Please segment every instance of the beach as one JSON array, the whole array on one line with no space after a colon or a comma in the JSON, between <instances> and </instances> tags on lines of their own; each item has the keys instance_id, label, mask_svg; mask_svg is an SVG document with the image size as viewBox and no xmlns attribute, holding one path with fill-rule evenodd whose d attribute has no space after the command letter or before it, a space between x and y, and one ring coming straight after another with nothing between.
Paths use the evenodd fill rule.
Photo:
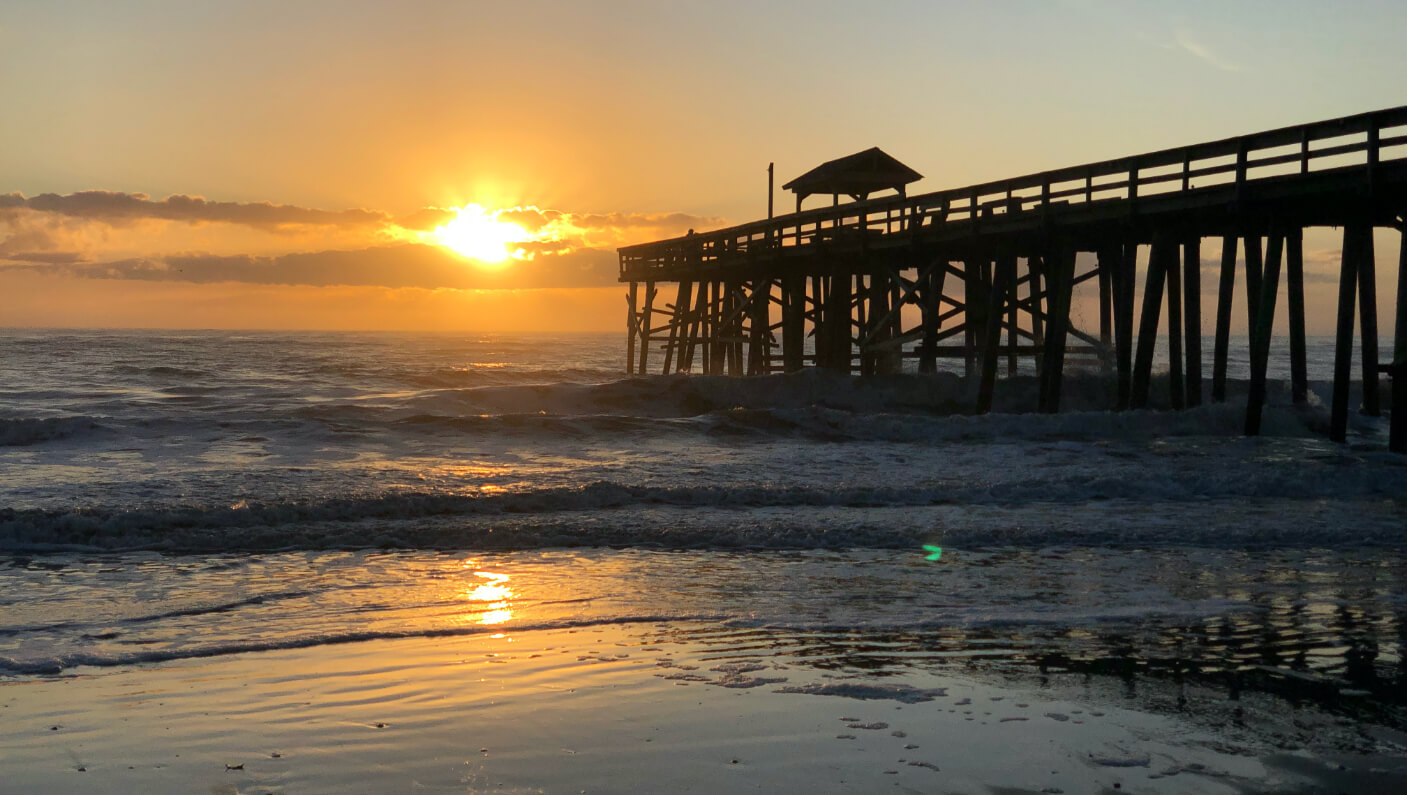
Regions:
<instances>
[{"instance_id":1,"label":"beach","mask_svg":"<svg viewBox=\"0 0 1407 795\"><path fill-rule=\"evenodd\" d=\"M1407 465L1385 450L1386 420L1355 415L1347 446L1323 440L1323 396L1298 410L1276 372L1262 438L1237 437L1242 406L1109 413L1101 374L1074 372L1068 413L966 415L967 384L955 373L864 380L812 372L756 379L619 377L615 336L559 338L296 333L8 332L0 452L0 779L6 792L535 792L750 791L1049 792L1398 792L1407 782L1407 539Z\"/></svg>"}]
</instances>

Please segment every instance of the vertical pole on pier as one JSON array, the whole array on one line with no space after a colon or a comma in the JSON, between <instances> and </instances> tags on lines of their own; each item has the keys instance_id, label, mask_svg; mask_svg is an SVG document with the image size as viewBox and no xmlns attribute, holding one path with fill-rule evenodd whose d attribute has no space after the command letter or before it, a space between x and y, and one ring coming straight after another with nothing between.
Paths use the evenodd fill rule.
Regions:
<instances>
[{"instance_id":1,"label":"vertical pole on pier","mask_svg":"<svg viewBox=\"0 0 1407 795\"><path fill-rule=\"evenodd\" d=\"M1049 281L1043 283L1043 274L1045 270L1045 258L1041 256L1030 256L1027 261L1029 275L1028 282L1028 291L1029 311L1031 316L1033 347L1033 359L1037 375L1041 372L1045 341L1045 331L1043 302Z\"/></svg>"},{"instance_id":2,"label":"vertical pole on pier","mask_svg":"<svg viewBox=\"0 0 1407 795\"><path fill-rule=\"evenodd\" d=\"M1261 239L1258 232L1246 234L1244 238L1246 277L1247 315L1248 333L1253 332L1259 315L1258 304L1261 293L1262 272L1263 268Z\"/></svg>"},{"instance_id":3,"label":"vertical pole on pier","mask_svg":"<svg viewBox=\"0 0 1407 795\"><path fill-rule=\"evenodd\" d=\"M1342 246L1334 368L1334 378L1331 409L1330 440L1340 442L1346 441L1347 419L1352 362L1352 343L1358 270L1356 249L1359 237L1354 225L1344 227Z\"/></svg>"},{"instance_id":4,"label":"vertical pole on pier","mask_svg":"<svg viewBox=\"0 0 1407 795\"><path fill-rule=\"evenodd\" d=\"M983 300L981 282L981 268L977 259L968 257L964 263L964 376L971 379L976 373L978 348L981 340L980 334L985 314L982 310Z\"/></svg>"},{"instance_id":5,"label":"vertical pole on pier","mask_svg":"<svg viewBox=\"0 0 1407 795\"><path fill-rule=\"evenodd\" d=\"M1170 404L1173 409L1185 409L1185 390L1183 378L1183 317L1181 267L1179 245L1172 241L1169 245L1168 261L1166 270L1168 319L1167 328L1169 363L1169 388Z\"/></svg>"},{"instance_id":6,"label":"vertical pole on pier","mask_svg":"<svg viewBox=\"0 0 1407 795\"><path fill-rule=\"evenodd\" d=\"M728 319L727 328L728 338L728 375L736 377L746 373L743 351L744 345L743 326L744 315L747 311L746 295L740 282L730 281L727 286L728 299L725 308Z\"/></svg>"},{"instance_id":7,"label":"vertical pole on pier","mask_svg":"<svg viewBox=\"0 0 1407 795\"><path fill-rule=\"evenodd\" d=\"M1152 364L1169 257L1169 243L1163 235L1155 234L1150 253L1143 298L1137 349L1132 377L1130 407L1136 409L1146 408L1149 396Z\"/></svg>"},{"instance_id":8,"label":"vertical pole on pier","mask_svg":"<svg viewBox=\"0 0 1407 795\"><path fill-rule=\"evenodd\" d=\"M638 284L633 281L629 283L627 300L629 309L628 314L627 366L626 373L633 375L635 371L635 343L638 327L636 310L638 293Z\"/></svg>"},{"instance_id":9,"label":"vertical pole on pier","mask_svg":"<svg viewBox=\"0 0 1407 795\"><path fill-rule=\"evenodd\" d=\"M1130 408L1133 355L1133 325L1134 291L1136 280L1137 252L1138 246L1136 240L1130 239L1123 244L1117 269L1114 274L1115 324L1115 337L1117 377L1117 409L1124 410Z\"/></svg>"},{"instance_id":10,"label":"vertical pole on pier","mask_svg":"<svg viewBox=\"0 0 1407 795\"><path fill-rule=\"evenodd\" d=\"M1305 323L1302 228L1296 223L1287 230L1285 245L1291 367L1292 399L1296 406L1304 406L1307 402L1308 393L1306 332Z\"/></svg>"},{"instance_id":11,"label":"vertical pole on pier","mask_svg":"<svg viewBox=\"0 0 1407 795\"><path fill-rule=\"evenodd\" d=\"M1272 227L1269 231L1268 243L1256 319L1250 338L1250 360L1251 370L1244 433L1248 436L1259 435L1266 392L1267 371L1278 287L1284 237L1278 228Z\"/></svg>"},{"instance_id":12,"label":"vertical pole on pier","mask_svg":"<svg viewBox=\"0 0 1407 795\"><path fill-rule=\"evenodd\" d=\"M936 349L942 309L942 296L946 280L948 264L945 256L940 255L928 270L921 307L922 312L923 339L920 354L919 370L923 373L936 373Z\"/></svg>"},{"instance_id":13,"label":"vertical pole on pier","mask_svg":"<svg viewBox=\"0 0 1407 795\"><path fill-rule=\"evenodd\" d=\"M1097 252L1097 266L1099 314L1099 331L1101 343L1104 349L1099 356L1107 369L1112 361L1111 357L1113 334L1113 273L1119 255L1118 251L1106 245L1099 248Z\"/></svg>"},{"instance_id":14,"label":"vertical pole on pier","mask_svg":"<svg viewBox=\"0 0 1407 795\"><path fill-rule=\"evenodd\" d=\"M1186 405L1193 408L1202 404L1202 346L1201 299L1201 237L1194 234L1184 244L1183 268L1184 304L1186 344L1184 352L1186 364Z\"/></svg>"},{"instance_id":15,"label":"vertical pole on pier","mask_svg":"<svg viewBox=\"0 0 1407 795\"><path fill-rule=\"evenodd\" d=\"M679 282L678 289L665 352L665 359L662 372L668 376L676 360L681 370L684 362L683 348L687 337L692 297L692 280L684 279Z\"/></svg>"},{"instance_id":16,"label":"vertical pole on pier","mask_svg":"<svg viewBox=\"0 0 1407 795\"><path fill-rule=\"evenodd\" d=\"M1372 224L1364 224L1360 230L1361 240L1358 250L1359 274L1358 280L1359 290L1363 403L1363 413L1374 418L1381 415L1378 370L1378 353L1379 345L1376 298L1376 263Z\"/></svg>"},{"instance_id":17,"label":"vertical pole on pier","mask_svg":"<svg viewBox=\"0 0 1407 795\"><path fill-rule=\"evenodd\" d=\"M783 279L782 300L783 323L782 330L783 366L786 372L794 372L802 369L804 360L804 341L805 291L806 285L804 276L788 276Z\"/></svg>"},{"instance_id":18,"label":"vertical pole on pier","mask_svg":"<svg viewBox=\"0 0 1407 795\"><path fill-rule=\"evenodd\" d=\"M706 319L708 296L708 282L699 282L689 320L688 332L682 349L679 370L685 372L691 372L696 354L700 356L705 372L708 364L705 336L707 334Z\"/></svg>"},{"instance_id":19,"label":"vertical pole on pier","mask_svg":"<svg viewBox=\"0 0 1407 795\"><path fill-rule=\"evenodd\" d=\"M852 313L852 277L849 273L835 274L830 278L825 311L827 346L826 366L837 372L848 374L852 372L852 357L851 328L853 320Z\"/></svg>"},{"instance_id":20,"label":"vertical pole on pier","mask_svg":"<svg viewBox=\"0 0 1407 795\"><path fill-rule=\"evenodd\" d=\"M1006 275L1006 295L1005 299L1007 303L1006 324L1008 358L1007 365L1008 377L1015 377L1018 372L1018 347L1019 343L1017 265L1017 261L1015 255L1010 255L1009 271Z\"/></svg>"},{"instance_id":21,"label":"vertical pole on pier","mask_svg":"<svg viewBox=\"0 0 1407 795\"><path fill-rule=\"evenodd\" d=\"M1016 261L1014 256L1002 255L997 258L993 278L992 288L989 292L982 350L982 362L976 413L983 414L991 412L996 374L1000 352L1000 336L1005 313L1004 303L1007 297L1009 285L1015 281Z\"/></svg>"},{"instance_id":22,"label":"vertical pole on pier","mask_svg":"<svg viewBox=\"0 0 1407 795\"><path fill-rule=\"evenodd\" d=\"M811 288L811 299L813 331L813 364L817 367L825 367L829 351L828 342L828 325L826 321L826 299L825 288L827 284L827 277L814 273L810 276Z\"/></svg>"},{"instance_id":23,"label":"vertical pole on pier","mask_svg":"<svg viewBox=\"0 0 1407 795\"><path fill-rule=\"evenodd\" d=\"M1391 417L1390 421L1389 448L1392 452L1407 453L1407 226L1401 234L1395 314L1395 328L1392 367Z\"/></svg>"},{"instance_id":24,"label":"vertical pole on pier","mask_svg":"<svg viewBox=\"0 0 1407 795\"><path fill-rule=\"evenodd\" d=\"M1217 308L1215 323L1215 328L1212 397L1213 402L1224 402L1226 398L1226 383L1229 348L1229 334L1235 285L1235 265L1238 241L1238 236L1234 234L1223 235L1219 280Z\"/></svg>"},{"instance_id":25,"label":"vertical pole on pier","mask_svg":"<svg viewBox=\"0 0 1407 795\"><path fill-rule=\"evenodd\" d=\"M1039 411L1046 413L1057 413L1060 405L1064 360L1072 294L1076 252L1073 248L1067 248L1062 245L1054 249L1051 256L1047 258L1049 282L1048 319L1048 331L1040 376L1040 390Z\"/></svg>"},{"instance_id":26,"label":"vertical pole on pier","mask_svg":"<svg viewBox=\"0 0 1407 795\"><path fill-rule=\"evenodd\" d=\"M758 278L753 281L751 294L749 298L749 323L747 375L763 375L768 373L770 330L771 278Z\"/></svg>"},{"instance_id":27,"label":"vertical pole on pier","mask_svg":"<svg viewBox=\"0 0 1407 795\"><path fill-rule=\"evenodd\" d=\"M716 280L710 280L710 297L708 315L709 332L707 337L708 343L708 365L707 372L711 375L720 375L724 373L727 356L727 352L722 341L723 332L722 325L722 306L724 298L724 285L722 281Z\"/></svg>"},{"instance_id":28,"label":"vertical pole on pier","mask_svg":"<svg viewBox=\"0 0 1407 795\"><path fill-rule=\"evenodd\" d=\"M653 304L657 291L654 282L649 281L645 283L644 307L640 315L640 345L638 361L638 375L645 375L648 371L648 356L652 330L654 311Z\"/></svg>"}]
</instances>

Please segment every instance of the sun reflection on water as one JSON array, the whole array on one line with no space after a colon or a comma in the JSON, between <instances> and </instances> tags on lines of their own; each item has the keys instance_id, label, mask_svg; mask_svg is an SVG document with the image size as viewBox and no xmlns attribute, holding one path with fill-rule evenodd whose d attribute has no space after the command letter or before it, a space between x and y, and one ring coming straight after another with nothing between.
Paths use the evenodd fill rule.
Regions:
<instances>
[{"instance_id":1,"label":"sun reflection on water","mask_svg":"<svg viewBox=\"0 0 1407 795\"><path fill-rule=\"evenodd\" d=\"M488 581L466 589L464 597L472 603L479 603L473 606L482 610L477 616L477 622L484 625L494 625L506 623L514 617L511 600L515 597L515 593L507 584L511 576L500 572L477 570L472 575ZM474 567L474 561L466 561L466 567Z\"/></svg>"}]
</instances>

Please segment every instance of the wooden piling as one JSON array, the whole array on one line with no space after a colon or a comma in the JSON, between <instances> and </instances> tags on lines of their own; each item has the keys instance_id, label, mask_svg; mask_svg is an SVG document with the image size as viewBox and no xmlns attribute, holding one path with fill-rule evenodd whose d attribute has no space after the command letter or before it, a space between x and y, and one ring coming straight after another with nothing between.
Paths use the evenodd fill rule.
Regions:
<instances>
[{"instance_id":1,"label":"wooden piling","mask_svg":"<svg viewBox=\"0 0 1407 795\"><path fill-rule=\"evenodd\" d=\"M782 314L783 318L782 333L783 367L786 372L796 372L804 367L804 326L806 298L805 294L806 282L805 276L786 276L782 282Z\"/></svg>"},{"instance_id":2,"label":"wooden piling","mask_svg":"<svg viewBox=\"0 0 1407 795\"><path fill-rule=\"evenodd\" d=\"M643 311L639 315L640 328L639 333L638 375L644 375L648 373L648 357L650 348L654 310L654 299L657 293L654 282L646 282Z\"/></svg>"},{"instance_id":3,"label":"wooden piling","mask_svg":"<svg viewBox=\"0 0 1407 795\"><path fill-rule=\"evenodd\" d=\"M635 374L635 345L637 333L639 327L636 308L638 300L638 284L633 281L629 283L627 299L628 306L627 353L626 374Z\"/></svg>"},{"instance_id":4,"label":"wooden piling","mask_svg":"<svg viewBox=\"0 0 1407 795\"><path fill-rule=\"evenodd\" d=\"M1013 256L1001 256L997 260L987 304L980 379L976 413L985 414L991 410L1000 350L1000 337L1004 316L1004 302L1007 297L1009 284L1015 280L1016 261Z\"/></svg>"},{"instance_id":5,"label":"wooden piling","mask_svg":"<svg viewBox=\"0 0 1407 795\"><path fill-rule=\"evenodd\" d=\"M1175 243L1171 243L1166 272L1168 317L1167 326L1169 373L1168 377L1170 406L1174 409L1185 409L1185 389L1183 377L1183 318L1181 264L1179 254L1179 246Z\"/></svg>"},{"instance_id":6,"label":"wooden piling","mask_svg":"<svg viewBox=\"0 0 1407 795\"><path fill-rule=\"evenodd\" d=\"M1183 309L1185 320L1185 369L1186 407L1196 407L1202 404L1202 339L1201 316L1201 238L1194 235L1183 243L1184 293Z\"/></svg>"},{"instance_id":7,"label":"wooden piling","mask_svg":"<svg viewBox=\"0 0 1407 795\"><path fill-rule=\"evenodd\" d=\"M1352 362L1352 345L1358 269L1356 248L1360 237L1353 226L1344 227L1342 240L1333 386L1331 402L1330 440L1341 443L1346 440L1347 419Z\"/></svg>"},{"instance_id":8,"label":"wooden piling","mask_svg":"<svg viewBox=\"0 0 1407 795\"><path fill-rule=\"evenodd\" d=\"M1390 412L1389 450L1398 453L1407 453L1407 228L1400 235L1400 245L1398 269L1393 356L1391 368L1392 386Z\"/></svg>"},{"instance_id":9,"label":"wooden piling","mask_svg":"<svg viewBox=\"0 0 1407 795\"><path fill-rule=\"evenodd\" d=\"M1045 413L1054 413L1059 411L1073 282L1076 261L1074 248L1056 247L1051 256L1047 256L1050 298L1047 303L1049 312L1046 344L1043 351L1040 378L1039 410Z\"/></svg>"},{"instance_id":10,"label":"wooden piling","mask_svg":"<svg viewBox=\"0 0 1407 795\"><path fill-rule=\"evenodd\" d=\"M1266 392L1267 371L1269 351L1272 335L1284 237L1273 227L1269 236L1256 320L1250 338L1250 364L1251 368L1244 433L1248 436L1259 435Z\"/></svg>"},{"instance_id":11,"label":"wooden piling","mask_svg":"<svg viewBox=\"0 0 1407 795\"><path fill-rule=\"evenodd\" d=\"M1297 407L1307 405L1308 391L1307 354L1302 243L1303 229L1297 224L1287 230L1285 246L1286 265L1292 400Z\"/></svg>"},{"instance_id":12,"label":"wooden piling","mask_svg":"<svg viewBox=\"0 0 1407 795\"><path fill-rule=\"evenodd\" d=\"M1131 386L1130 408L1138 409L1147 408L1151 378L1151 369L1159 322L1159 317L1168 264L1169 243L1164 236L1154 236L1150 253L1143 298L1139 332Z\"/></svg>"},{"instance_id":13,"label":"wooden piling","mask_svg":"<svg viewBox=\"0 0 1407 795\"><path fill-rule=\"evenodd\" d=\"M1223 235L1215 324L1212 401L1220 403L1225 401L1230 329L1235 283L1235 268L1238 240L1238 236L1234 234Z\"/></svg>"},{"instance_id":14,"label":"wooden piling","mask_svg":"<svg viewBox=\"0 0 1407 795\"><path fill-rule=\"evenodd\" d=\"M1123 244L1118 269L1115 273L1114 310L1117 383L1117 409L1126 411L1131 405L1134 340L1133 317L1137 264L1137 243L1131 239Z\"/></svg>"},{"instance_id":15,"label":"wooden piling","mask_svg":"<svg viewBox=\"0 0 1407 795\"><path fill-rule=\"evenodd\" d=\"M1376 417L1381 415L1379 391L1378 358L1379 354L1376 291L1376 265L1374 249L1373 228L1370 224L1364 224L1359 229L1361 240L1358 247L1358 258L1359 312L1361 335L1361 348L1363 411L1364 415Z\"/></svg>"}]
</instances>

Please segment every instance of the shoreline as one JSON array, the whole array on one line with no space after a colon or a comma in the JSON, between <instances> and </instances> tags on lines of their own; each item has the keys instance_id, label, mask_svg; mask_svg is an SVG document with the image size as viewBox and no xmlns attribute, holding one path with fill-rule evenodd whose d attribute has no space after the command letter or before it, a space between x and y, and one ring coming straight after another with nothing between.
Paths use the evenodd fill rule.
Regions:
<instances>
[{"instance_id":1,"label":"shoreline","mask_svg":"<svg viewBox=\"0 0 1407 795\"><path fill-rule=\"evenodd\" d=\"M1407 733L1383 727L1372 737L1332 714L1267 693L1245 693L1233 707L1220 692L1146 676L1014 673L999 666L877 668L864 662L885 639L859 637L853 655L835 657L830 668L798 663L788 652L816 637L730 630L708 623L668 622L450 637L383 640L108 669L81 669L72 677L25 677L0 682L0 744L10 749L0 771L20 791L274 792L415 791L585 792L790 790L1045 791L1237 792L1318 791L1339 782L1388 787L1407 785ZM1314 745L1304 745L1285 733L1295 726Z\"/></svg>"}]
</instances>

